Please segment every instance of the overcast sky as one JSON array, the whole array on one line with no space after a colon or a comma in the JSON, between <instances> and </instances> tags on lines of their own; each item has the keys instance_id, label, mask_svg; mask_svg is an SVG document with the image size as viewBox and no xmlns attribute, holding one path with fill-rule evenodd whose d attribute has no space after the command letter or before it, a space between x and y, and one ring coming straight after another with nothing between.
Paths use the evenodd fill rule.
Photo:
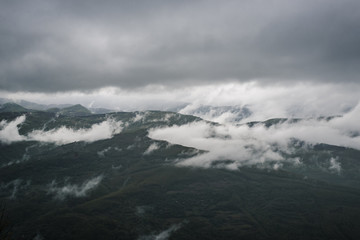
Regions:
<instances>
[{"instance_id":1,"label":"overcast sky","mask_svg":"<svg viewBox=\"0 0 360 240\"><path fill-rule=\"evenodd\" d=\"M336 111L355 106L359 100L360 80L360 0L288 0L186 1L165 0L141 1L68 1L36 0L30 1L0 0L0 90L2 96L16 98L26 97L30 100L45 101L56 101L55 96L66 99L69 95L86 97L88 105L95 101L100 106L116 107L99 98L121 94L134 97L127 105L141 106L135 101L144 95L156 102L166 100L170 103L178 101L172 97L185 96L188 92L192 97L186 101L207 102L200 98L207 96L198 89L213 90L212 94L218 94L218 88L227 89L226 94L236 94L227 102L246 105L246 90L241 99L237 98L238 89L251 89L253 96L274 96L265 90L283 92L274 98L294 96L296 85L302 91L310 91L310 93L301 93L293 101L301 102L312 93L314 104L322 109L321 101L339 102ZM72 100L84 101L80 97ZM232 92L231 85L237 90ZM167 96L164 91L170 92Z\"/></svg>"}]
</instances>

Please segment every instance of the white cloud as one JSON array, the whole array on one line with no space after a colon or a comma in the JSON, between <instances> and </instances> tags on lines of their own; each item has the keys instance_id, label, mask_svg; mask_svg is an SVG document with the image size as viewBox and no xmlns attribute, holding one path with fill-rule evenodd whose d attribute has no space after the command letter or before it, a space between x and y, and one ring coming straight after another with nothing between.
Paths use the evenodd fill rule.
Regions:
<instances>
[{"instance_id":1,"label":"white cloud","mask_svg":"<svg viewBox=\"0 0 360 240\"><path fill-rule=\"evenodd\" d=\"M145 150L144 155L148 155L157 150L160 148L159 144L155 143L153 143Z\"/></svg>"},{"instance_id":2,"label":"white cloud","mask_svg":"<svg viewBox=\"0 0 360 240\"><path fill-rule=\"evenodd\" d=\"M131 91L113 87L103 88L90 92L61 92L54 94L22 92L15 93L7 92L0 92L3 97L15 100L23 99L28 101L32 101L44 104L55 103L53 104L74 103L79 103L86 106L94 102L93 107L103 107L118 110L128 111L149 110L160 110L175 109L181 105L188 104L196 106L200 105L221 106L248 106L253 114L245 121L252 120L265 120L269 118L282 117L308 117L338 115L343 113L356 106L360 99L358 92L360 91L359 85L343 84L324 84L302 83L298 80L296 84L290 85L262 85L256 80L245 83L212 84L199 86L176 88L169 88L159 85L150 86ZM224 118L232 117L223 115Z\"/></svg>"},{"instance_id":3,"label":"white cloud","mask_svg":"<svg viewBox=\"0 0 360 240\"><path fill-rule=\"evenodd\" d=\"M246 126L242 126L238 127L230 125L224 126L216 126L203 122L197 122L185 125L159 129L154 129L149 132L149 137L158 140L164 140L174 144L178 144L207 151L207 152L190 158L184 159L178 163L178 165L189 166L210 167L218 161L232 160L232 162L226 164L226 168L235 169L244 164L249 164L264 163L270 160L273 161L279 161L283 159L279 153L275 152L271 144L263 140L259 139L254 135L252 137L252 130ZM220 162L216 165L221 167L225 166Z\"/></svg>"},{"instance_id":4,"label":"white cloud","mask_svg":"<svg viewBox=\"0 0 360 240\"><path fill-rule=\"evenodd\" d=\"M118 170L122 168L123 166L121 164L119 165L115 166L117 165L112 165L112 169L114 170Z\"/></svg>"},{"instance_id":5,"label":"white cloud","mask_svg":"<svg viewBox=\"0 0 360 240\"><path fill-rule=\"evenodd\" d=\"M106 157L105 156L105 152L106 153L112 149L113 148L110 147L106 148L102 150L97 152L98 156L102 158Z\"/></svg>"},{"instance_id":6,"label":"white cloud","mask_svg":"<svg viewBox=\"0 0 360 240\"><path fill-rule=\"evenodd\" d=\"M28 139L44 142L52 142L58 144L64 144L73 142L78 141L92 142L103 139L107 139L111 138L115 134L120 133L122 129L121 122L117 122L108 118L107 120L100 123L92 125L90 129L82 129L76 130L69 128L63 126L57 129L47 131L37 130L33 131L28 134Z\"/></svg>"},{"instance_id":7,"label":"white cloud","mask_svg":"<svg viewBox=\"0 0 360 240\"><path fill-rule=\"evenodd\" d=\"M173 117L177 116L176 114L172 113L167 113L161 118L152 118L154 119L149 118L150 114L150 112L146 111L142 111L144 112L136 112L136 113L135 117L130 121L135 122L139 122L143 123L148 122L167 122Z\"/></svg>"},{"instance_id":8,"label":"white cloud","mask_svg":"<svg viewBox=\"0 0 360 240\"><path fill-rule=\"evenodd\" d=\"M142 236L138 239L141 240L165 240L169 239L170 235L174 232L178 230L182 227L182 224L174 224L172 226L156 235L157 234L148 235L150 236Z\"/></svg>"},{"instance_id":9,"label":"white cloud","mask_svg":"<svg viewBox=\"0 0 360 240\"><path fill-rule=\"evenodd\" d=\"M341 171L341 163L340 163L338 158L332 158L328 161L330 162L329 170L339 174Z\"/></svg>"},{"instance_id":10,"label":"white cloud","mask_svg":"<svg viewBox=\"0 0 360 240\"><path fill-rule=\"evenodd\" d=\"M279 124L274 125L268 128L262 124L258 124L251 127L245 124L241 125L226 124L222 125L215 125L204 122L196 122L185 125L153 129L149 131L149 137L155 140L164 140L173 144L177 144L207 151L206 153L179 160L178 165L188 166L209 167L213 166L218 167L225 167L231 169L236 169L240 166L245 165L260 164L272 164L271 167L277 169L281 166L280 161L290 161L295 164L299 164L299 159L286 159L282 157L281 152L291 153L292 149L288 147L291 139L298 139L311 144L323 143L360 149L360 136L353 136L351 133L360 129L356 123L360 122L359 106L357 107L342 117L335 118L329 121L325 120L307 119L295 122L289 121ZM334 161L332 165L334 169L338 169Z\"/></svg>"},{"instance_id":11,"label":"white cloud","mask_svg":"<svg viewBox=\"0 0 360 240\"><path fill-rule=\"evenodd\" d=\"M15 120L8 122L4 120L3 119L0 123L0 129L1 127L0 134L0 141L6 143L10 143L16 141L20 141L25 140L25 137L19 134L18 127L18 126L22 124L26 119L25 115L18 117Z\"/></svg>"},{"instance_id":12,"label":"white cloud","mask_svg":"<svg viewBox=\"0 0 360 240\"><path fill-rule=\"evenodd\" d=\"M94 178L88 180L84 182L80 185L74 184L68 184L62 187L58 187L56 182L54 181L49 185L48 194L53 194L56 199L63 200L68 197L85 197L88 193L91 190L95 188L99 185L103 178L103 176L101 175Z\"/></svg>"},{"instance_id":13,"label":"white cloud","mask_svg":"<svg viewBox=\"0 0 360 240\"><path fill-rule=\"evenodd\" d=\"M116 121L110 118L102 122L97 124L93 124L90 128L84 129L79 129L75 130L64 126L46 131L42 130L34 130L25 136L19 134L19 130L18 125L22 124L26 120L25 116L21 116L10 122L1 121L2 128L0 131L0 141L6 143L10 143L16 141L34 141L55 143L60 145L78 141L92 142L104 139L108 139L121 132L122 130L122 122Z\"/></svg>"},{"instance_id":14,"label":"white cloud","mask_svg":"<svg viewBox=\"0 0 360 240\"><path fill-rule=\"evenodd\" d=\"M147 116L149 114L146 112L138 112L134 115L136 116L131 120L134 122L143 122Z\"/></svg>"},{"instance_id":15,"label":"white cloud","mask_svg":"<svg viewBox=\"0 0 360 240\"><path fill-rule=\"evenodd\" d=\"M336 118L331 121L333 127L335 127L341 130L345 133L360 133L360 126L359 122L360 118L360 102L354 109L343 116L339 118Z\"/></svg>"},{"instance_id":16,"label":"white cloud","mask_svg":"<svg viewBox=\"0 0 360 240\"><path fill-rule=\"evenodd\" d=\"M251 114L247 107L235 106L221 106L215 107L211 106L207 106L197 103L189 104L180 110L179 113L183 114L196 116L201 118L205 120L221 123L238 122L243 119L247 118Z\"/></svg>"}]
</instances>

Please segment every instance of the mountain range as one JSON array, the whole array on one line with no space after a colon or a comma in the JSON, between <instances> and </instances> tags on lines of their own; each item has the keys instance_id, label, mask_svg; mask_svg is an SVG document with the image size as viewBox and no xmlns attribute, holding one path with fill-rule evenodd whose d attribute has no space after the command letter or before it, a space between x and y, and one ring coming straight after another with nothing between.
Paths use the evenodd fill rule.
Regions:
<instances>
[{"instance_id":1,"label":"mountain range","mask_svg":"<svg viewBox=\"0 0 360 240\"><path fill-rule=\"evenodd\" d=\"M66 112L68 107L75 107L75 106L79 107L80 104L75 105L69 104L48 104L50 105L40 104L24 100L13 100L4 98L0 98L0 107L0 111L9 111L7 110L1 110L3 108L7 106L7 105L14 106L20 106L29 110L50 111L59 111L64 108ZM90 111L90 113L97 114L102 114L116 111L114 110L103 108L98 108L94 107L86 108L82 106L80 107L83 107L83 113L85 113L84 111Z\"/></svg>"},{"instance_id":2,"label":"mountain range","mask_svg":"<svg viewBox=\"0 0 360 240\"><path fill-rule=\"evenodd\" d=\"M195 126L194 131L200 131L206 126L205 140L229 143L235 139L231 132L221 132L221 124L208 121L196 116L164 111L118 112L95 114L80 105L42 110L30 110L14 103L1 105L0 114L0 199L5 205L13 239L359 239L360 231L357 226L360 221L360 151L352 148L321 143L309 144L299 139L291 139L286 149L276 144L268 144L264 150L250 140L243 148L252 154L240 164L236 155L216 159L207 165L191 165L198 159L205 161L211 150L191 147L190 132L184 132L182 127ZM293 124L302 120L274 119L264 122L243 123L240 127L249 130L276 129L285 124ZM170 130L184 136L183 144L175 143L176 136L160 139L159 132L168 134Z\"/></svg>"}]
</instances>

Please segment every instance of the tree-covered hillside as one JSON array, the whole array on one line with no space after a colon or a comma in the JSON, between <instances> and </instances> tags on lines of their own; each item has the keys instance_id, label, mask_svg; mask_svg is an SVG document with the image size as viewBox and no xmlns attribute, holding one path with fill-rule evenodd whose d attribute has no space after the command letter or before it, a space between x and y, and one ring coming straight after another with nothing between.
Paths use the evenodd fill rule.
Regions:
<instances>
[{"instance_id":1,"label":"tree-covered hillside","mask_svg":"<svg viewBox=\"0 0 360 240\"><path fill-rule=\"evenodd\" d=\"M302 164L298 165L286 162L279 168L275 169L264 164L245 165L235 170L223 168L224 160L215 163L209 168L178 166L179 161L206 153L203 149L197 149L150 138L148 134L150 129L188 124L204 121L196 117L169 112L150 111L146 112L123 112L82 116L58 114L54 112L6 112L0 113L1 128L0 163L0 200L5 203L12 229L14 239L359 239L360 232L357 226L360 219L360 175L359 150L322 144L306 146L304 142L294 140L292 153L278 152L288 159L300 159ZM330 168L341 163L341 171ZM334 159L334 165L330 165L329 159ZM264 123L267 127L271 125L269 121Z\"/></svg>"}]
</instances>

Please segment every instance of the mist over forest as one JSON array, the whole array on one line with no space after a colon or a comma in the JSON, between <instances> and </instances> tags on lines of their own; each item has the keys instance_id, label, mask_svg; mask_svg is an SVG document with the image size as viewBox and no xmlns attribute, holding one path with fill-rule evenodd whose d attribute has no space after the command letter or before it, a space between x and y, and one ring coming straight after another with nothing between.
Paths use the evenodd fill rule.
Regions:
<instances>
[{"instance_id":1,"label":"mist over forest","mask_svg":"<svg viewBox=\"0 0 360 240\"><path fill-rule=\"evenodd\" d=\"M72 1L62 0L0 1L0 239L135 239L139 240L208 239L360 239L360 94L360 2L355 0L287 1L283 0L177 1Z\"/></svg>"}]
</instances>

